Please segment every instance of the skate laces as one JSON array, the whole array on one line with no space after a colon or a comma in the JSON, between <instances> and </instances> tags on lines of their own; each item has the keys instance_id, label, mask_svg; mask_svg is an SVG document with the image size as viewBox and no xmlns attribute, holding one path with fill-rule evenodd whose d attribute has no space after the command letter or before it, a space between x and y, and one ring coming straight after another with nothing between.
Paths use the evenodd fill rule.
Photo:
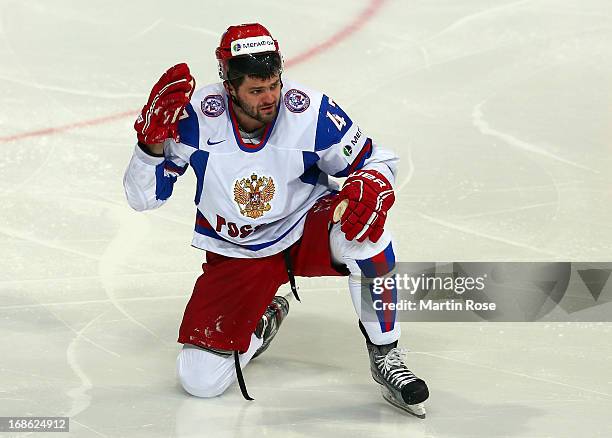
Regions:
<instances>
[{"instance_id":1,"label":"skate laces","mask_svg":"<svg viewBox=\"0 0 612 438\"><path fill-rule=\"evenodd\" d=\"M404 362L407 358L408 349L403 348L399 348L397 347L392 349L388 352L384 358L384 366L388 372L393 367L399 367L403 365L405 366Z\"/></svg>"},{"instance_id":2,"label":"skate laces","mask_svg":"<svg viewBox=\"0 0 612 438\"><path fill-rule=\"evenodd\" d=\"M387 374L391 383L401 388L406 384L416 380L418 378L409 370L405 364L407 357L408 350L404 348L399 348L397 347L390 350L385 356L381 356L381 363L383 371Z\"/></svg>"}]
</instances>

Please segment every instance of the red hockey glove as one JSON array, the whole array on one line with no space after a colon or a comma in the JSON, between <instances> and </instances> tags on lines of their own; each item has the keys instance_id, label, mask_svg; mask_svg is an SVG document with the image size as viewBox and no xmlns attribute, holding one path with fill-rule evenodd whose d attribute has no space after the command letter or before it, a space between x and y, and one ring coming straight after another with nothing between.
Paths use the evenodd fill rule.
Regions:
<instances>
[{"instance_id":1,"label":"red hockey glove","mask_svg":"<svg viewBox=\"0 0 612 438\"><path fill-rule=\"evenodd\" d=\"M178 118L182 111L189 101L194 90L195 82L186 63L181 63L172 67L165 72L154 86L149 96L148 102L143 108L134 125L139 142L150 144L161 143L167 138L172 138L178 142Z\"/></svg>"},{"instance_id":2,"label":"red hockey glove","mask_svg":"<svg viewBox=\"0 0 612 438\"><path fill-rule=\"evenodd\" d=\"M340 219L341 229L345 234L347 240L352 240L356 238L358 242L362 242L368 237L373 242L377 242L383 233L387 212L395 201L394 191L390 183L383 174L374 170L362 170L354 173L349 176L338 196L337 204L348 201L346 208Z\"/></svg>"}]
</instances>

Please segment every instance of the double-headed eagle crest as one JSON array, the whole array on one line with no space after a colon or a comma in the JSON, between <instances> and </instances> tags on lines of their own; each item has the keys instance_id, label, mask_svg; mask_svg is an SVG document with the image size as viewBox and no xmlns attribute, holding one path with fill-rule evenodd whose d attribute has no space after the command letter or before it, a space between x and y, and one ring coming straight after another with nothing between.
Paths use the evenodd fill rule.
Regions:
<instances>
[{"instance_id":1,"label":"double-headed eagle crest","mask_svg":"<svg viewBox=\"0 0 612 438\"><path fill-rule=\"evenodd\" d=\"M234 187L234 200L238 204L241 214L250 218L254 219L258 218L271 209L270 202L273 198L275 193L275 186L272 178L264 176L259 177L253 173L250 178L244 178L235 182Z\"/></svg>"}]
</instances>

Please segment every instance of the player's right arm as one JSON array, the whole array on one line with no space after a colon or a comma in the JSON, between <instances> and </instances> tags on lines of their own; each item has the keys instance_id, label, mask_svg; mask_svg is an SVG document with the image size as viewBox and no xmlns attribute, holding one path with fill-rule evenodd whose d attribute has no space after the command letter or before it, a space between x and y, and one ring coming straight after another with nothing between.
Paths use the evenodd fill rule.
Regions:
<instances>
[{"instance_id":1,"label":"player's right arm","mask_svg":"<svg viewBox=\"0 0 612 438\"><path fill-rule=\"evenodd\" d=\"M128 203L133 209L140 211L158 208L171 196L174 184L179 176L187 170L188 163L179 157L171 155L172 145L178 145L168 140L165 155L162 148L162 154L153 154L150 148L142 144L136 145L132 157L124 175L123 183Z\"/></svg>"},{"instance_id":2,"label":"player's right arm","mask_svg":"<svg viewBox=\"0 0 612 438\"><path fill-rule=\"evenodd\" d=\"M176 143L179 139L178 121L193 92L195 82L186 64L179 64L166 71L152 89L148 100L138 117L134 126L137 133L138 142L124 176L124 187L129 206L139 211L157 208L163 204L170 196L178 176L184 173L188 165L188 157L182 155L180 143Z\"/></svg>"}]
</instances>

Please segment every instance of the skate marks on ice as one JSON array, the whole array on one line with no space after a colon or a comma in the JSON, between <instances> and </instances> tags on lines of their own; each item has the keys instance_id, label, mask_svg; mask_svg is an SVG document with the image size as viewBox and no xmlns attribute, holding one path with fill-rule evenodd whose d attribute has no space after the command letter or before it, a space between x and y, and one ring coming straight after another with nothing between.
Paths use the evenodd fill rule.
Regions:
<instances>
[{"instance_id":1,"label":"skate marks on ice","mask_svg":"<svg viewBox=\"0 0 612 438\"><path fill-rule=\"evenodd\" d=\"M482 101L474 107L473 114L472 112L473 123L478 130L484 135L492 136L501 140L509 145L525 151L543 156L577 168L597 174L601 173L600 172L587 166L569 160L555 154L543 148L519 139L509 134L501 132L490 127L490 126L484 118L482 108L486 103L486 101Z\"/></svg>"},{"instance_id":2,"label":"skate marks on ice","mask_svg":"<svg viewBox=\"0 0 612 438\"><path fill-rule=\"evenodd\" d=\"M418 213L418 216L429 222L449 229L455 231L483 238L515 247L532 251L538 254L545 255L554 259L558 257L557 252L550 251L525 243L515 241L501 235L491 234L478 230L473 229L470 227L457 224L446 220L433 217L423 213ZM517 211L517 209L513 209L512 211Z\"/></svg>"}]
</instances>

